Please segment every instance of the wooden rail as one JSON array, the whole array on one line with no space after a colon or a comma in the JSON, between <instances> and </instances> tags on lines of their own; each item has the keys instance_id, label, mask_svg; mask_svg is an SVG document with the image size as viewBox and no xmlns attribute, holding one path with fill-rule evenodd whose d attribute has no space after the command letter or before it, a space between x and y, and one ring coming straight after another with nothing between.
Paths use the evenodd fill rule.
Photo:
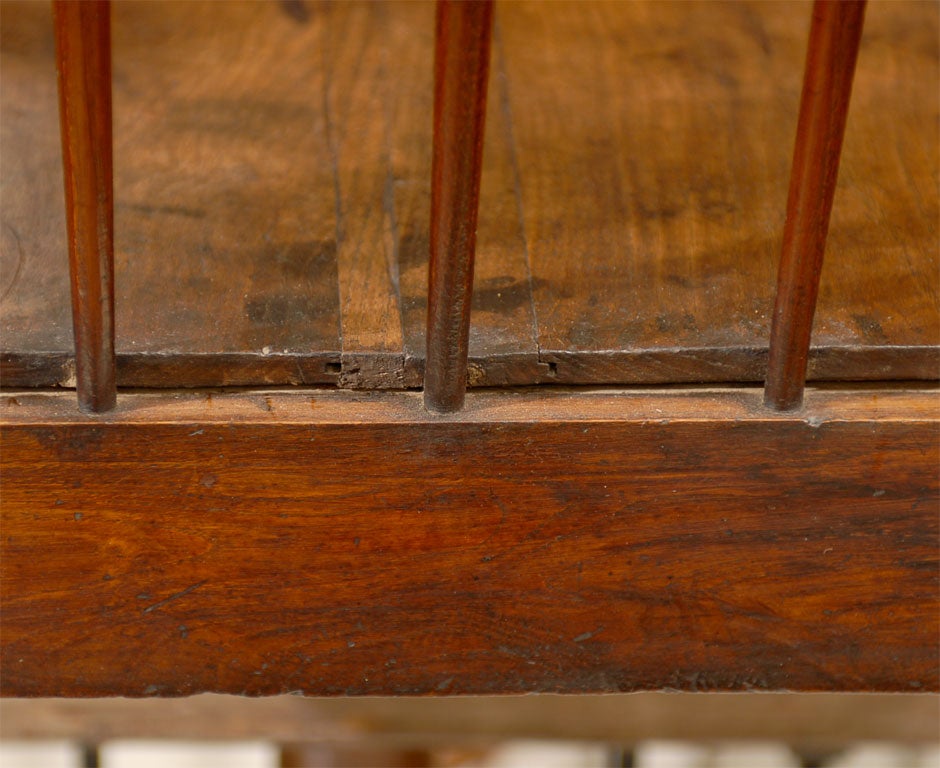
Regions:
<instances>
[{"instance_id":1,"label":"wooden rail","mask_svg":"<svg viewBox=\"0 0 940 768\"><path fill-rule=\"evenodd\" d=\"M459 420L427 413L419 393L291 392L245 393L155 392L122 399L117 410L92 420L75 413L66 393L16 393L0 397L3 625L0 694L19 696L185 695L206 691L263 695L290 692L373 695L680 690L936 690L940 679L937 654L938 450L935 392L907 390L810 390L801 413L769 413L758 388L583 393L549 387L537 392L471 391Z\"/></svg>"}]
</instances>

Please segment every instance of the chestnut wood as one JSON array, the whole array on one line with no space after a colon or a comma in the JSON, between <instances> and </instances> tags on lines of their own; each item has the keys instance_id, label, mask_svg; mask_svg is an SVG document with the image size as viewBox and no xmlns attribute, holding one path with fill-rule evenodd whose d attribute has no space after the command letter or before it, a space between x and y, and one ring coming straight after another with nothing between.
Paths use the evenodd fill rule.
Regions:
<instances>
[{"instance_id":1,"label":"chestnut wood","mask_svg":"<svg viewBox=\"0 0 940 768\"><path fill-rule=\"evenodd\" d=\"M797 130L772 326L765 393L765 404L779 410L798 409L802 400L814 316L853 80L864 21L866 0L815 0L810 32Z\"/></svg>"},{"instance_id":2,"label":"chestnut wood","mask_svg":"<svg viewBox=\"0 0 940 768\"><path fill-rule=\"evenodd\" d=\"M428 409L438 412L452 412L462 408L465 393L476 236L493 13L493 0L438 0L436 22L434 128L432 156L429 280L428 293L427 346L424 382L425 404Z\"/></svg>"},{"instance_id":3,"label":"chestnut wood","mask_svg":"<svg viewBox=\"0 0 940 768\"><path fill-rule=\"evenodd\" d=\"M434 6L428 3L306 3L307 16L286 13L281 3L170 2L113 5L118 383L124 386L327 383L350 387L421 387L425 343L433 94ZM473 387L547 383L762 382L811 8L806 2L663 3L639 1L627 3L509 3L496 6L476 259L469 379ZM940 6L919 1L872 4L858 66L810 351L809 380L936 378L940 369L937 280L938 144ZM4 2L0 39L0 158L4 184L0 234L0 375L7 386L74 385L71 331L50 4Z\"/></svg>"},{"instance_id":4,"label":"chestnut wood","mask_svg":"<svg viewBox=\"0 0 940 768\"><path fill-rule=\"evenodd\" d=\"M79 407L86 412L104 412L114 407L116 400L115 368L113 259L114 235L112 148L110 0L88 0L84 2L53 0L61 129L75 358L75 374Z\"/></svg>"},{"instance_id":5,"label":"chestnut wood","mask_svg":"<svg viewBox=\"0 0 940 768\"><path fill-rule=\"evenodd\" d=\"M426 414L420 393L260 392L232 395L185 393L119 395L118 409L91 422L73 410L67 393L7 395L0 402L2 451L2 691L15 696L183 695L198 692L344 694L631 691L640 689L925 691L937 689L938 460L936 392L895 390L810 391L799 415L768 412L758 388L732 390L470 392L460 417Z\"/></svg>"}]
</instances>

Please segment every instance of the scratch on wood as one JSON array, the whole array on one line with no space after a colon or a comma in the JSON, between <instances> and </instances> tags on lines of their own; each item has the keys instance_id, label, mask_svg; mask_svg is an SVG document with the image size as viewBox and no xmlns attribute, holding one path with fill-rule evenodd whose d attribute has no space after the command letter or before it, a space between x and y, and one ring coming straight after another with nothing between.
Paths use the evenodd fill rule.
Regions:
<instances>
[{"instance_id":1,"label":"scratch on wood","mask_svg":"<svg viewBox=\"0 0 940 768\"><path fill-rule=\"evenodd\" d=\"M603 631L605 627L603 625L598 627L592 631L586 632L577 636L578 637L573 638L573 642L577 643L581 643L591 639ZM579 565L580 568L580 562Z\"/></svg>"},{"instance_id":2,"label":"scratch on wood","mask_svg":"<svg viewBox=\"0 0 940 768\"><path fill-rule=\"evenodd\" d=\"M142 613L146 614L164 606L189 594L205 584L207 580L203 580L194 584L179 592L173 594L166 598L143 609Z\"/></svg>"}]
</instances>

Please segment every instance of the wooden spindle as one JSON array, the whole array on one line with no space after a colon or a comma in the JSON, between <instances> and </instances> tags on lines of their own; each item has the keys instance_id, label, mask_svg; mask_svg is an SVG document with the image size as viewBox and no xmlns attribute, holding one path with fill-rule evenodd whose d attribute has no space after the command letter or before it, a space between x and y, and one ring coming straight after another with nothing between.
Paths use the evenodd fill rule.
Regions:
<instances>
[{"instance_id":1,"label":"wooden spindle","mask_svg":"<svg viewBox=\"0 0 940 768\"><path fill-rule=\"evenodd\" d=\"M767 406L779 410L793 410L802 404L813 319L855 67L864 20L865 0L817 0L814 4L788 198L786 219L771 333L769 360L764 399Z\"/></svg>"},{"instance_id":2,"label":"wooden spindle","mask_svg":"<svg viewBox=\"0 0 940 768\"><path fill-rule=\"evenodd\" d=\"M78 405L85 412L109 411L116 403L114 341L112 140L110 21L109 0L53 0L54 15L71 286Z\"/></svg>"},{"instance_id":3,"label":"wooden spindle","mask_svg":"<svg viewBox=\"0 0 940 768\"><path fill-rule=\"evenodd\" d=\"M462 408L465 396L476 228L478 210L493 7L492 0L439 0L437 7L434 124L430 237L430 255L425 392L425 405L430 411L451 412Z\"/></svg>"}]
</instances>

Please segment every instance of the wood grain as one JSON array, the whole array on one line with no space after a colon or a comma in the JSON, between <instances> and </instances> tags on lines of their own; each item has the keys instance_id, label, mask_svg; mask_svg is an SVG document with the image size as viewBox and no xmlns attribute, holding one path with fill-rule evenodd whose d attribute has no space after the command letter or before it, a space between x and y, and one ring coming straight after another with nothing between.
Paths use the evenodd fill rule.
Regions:
<instances>
[{"instance_id":1,"label":"wood grain","mask_svg":"<svg viewBox=\"0 0 940 768\"><path fill-rule=\"evenodd\" d=\"M434 21L432 4L121 3L113 9L118 383L127 386L323 383L353 387L420 386L425 342ZM497 5L470 348L471 385L543 384L763 381L810 9L805 3L588 3ZM939 9L931 3L871 2L863 39L809 358L809 380L936 378L940 372L937 280ZM3 200L0 227L0 374L12 386L74 384L74 371L63 360L72 349L50 11L47 4L4 2L0 46L0 152Z\"/></svg>"},{"instance_id":2,"label":"wood grain","mask_svg":"<svg viewBox=\"0 0 940 768\"><path fill-rule=\"evenodd\" d=\"M473 287L475 247L492 31L493 0L439 0L437 5L435 55L435 88L431 191L430 254L428 291L427 346L425 365L424 392L426 408L438 412L458 411L463 405L467 380L471 302Z\"/></svg>"},{"instance_id":3,"label":"wood grain","mask_svg":"<svg viewBox=\"0 0 940 768\"><path fill-rule=\"evenodd\" d=\"M556 382L762 380L800 85L811 9L808 4L752 3L552 3L548 13L542 4L519 2L499 6L498 22L521 181L521 200L532 273L541 360L554 363ZM865 363L854 354L871 349L878 333L895 345L904 335L925 352L920 375L936 376L937 305L937 205L932 177L924 173L937 159L937 8L873 2L856 81L855 114L862 117L847 130L838 195L843 202L834 214L809 369L812 379L889 377L898 360ZM927 104L934 116L914 117ZM902 33L911 44L889 42Z\"/></svg>"},{"instance_id":4,"label":"wood grain","mask_svg":"<svg viewBox=\"0 0 940 768\"><path fill-rule=\"evenodd\" d=\"M184 4L119 3L113 8L116 223L116 321L119 383L123 386L336 382L341 359L334 180L321 105L325 73L320 58L323 17L312 13L306 24L283 12L278 3ZM44 4L4 4L4 96L20 99L4 105L4 179L27 190L43 184L46 166L58 161L45 124L50 102L43 79L52 24ZM50 204L43 219L17 217L31 204L4 189L4 218L17 233L26 259L4 308L4 351L26 351L29 372L38 370L30 361L72 344L58 307L62 291L53 275L44 275L51 254L66 245L43 230L64 224ZM9 301L22 288L30 302ZM25 143L20 161L17 140Z\"/></svg>"},{"instance_id":5,"label":"wood grain","mask_svg":"<svg viewBox=\"0 0 940 768\"><path fill-rule=\"evenodd\" d=\"M498 48L492 51L493 83L487 106L480 202L484 214L478 221L469 347L469 385L526 385L544 378L549 365L539 362L531 298L531 280L519 212L518 173L513 152L511 120L505 100L505 81L501 72ZM432 120L414 118L415 114L427 116L433 113L433 70L428 65L428 52L433 50L434 8L431 4L407 3L389 14L383 34L395 56L396 88L387 90L393 182L392 190L405 347L405 384L414 387L421 387L426 341L430 199Z\"/></svg>"},{"instance_id":6,"label":"wood grain","mask_svg":"<svg viewBox=\"0 0 940 768\"><path fill-rule=\"evenodd\" d=\"M816 0L813 10L791 175L771 334L765 396L768 406L783 410L798 408L802 401L813 321L839 167L843 141L866 4L865 0Z\"/></svg>"},{"instance_id":7,"label":"wood grain","mask_svg":"<svg viewBox=\"0 0 940 768\"><path fill-rule=\"evenodd\" d=\"M2 400L2 690L8 696L182 695L196 692L346 694L628 691L646 689L717 690L937 690L938 505L936 392L810 390L799 416L765 410L759 388L709 391L470 393L460 417L428 415L418 394L295 393L121 395L116 412L90 420L75 413L67 394L15 394Z\"/></svg>"},{"instance_id":8,"label":"wood grain","mask_svg":"<svg viewBox=\"0 0 940 768\"><path fill-rule=\"evenodd\" d=\"M114 317L114 225L112 137L110 1L92 0L80 3L57 0L53 2L66 211L76 384L79 407L84 411L94 413L110 410L116 403Z\"/></svg>"},{"instance_id":9,"label":"wood grain","mask_svg":"<svg viewBox=\"0 0 940 768\"><path fill-rule=\"evenodd\" d=\"M389 46L384 39L390 11L384 4L370 5L360 3L355 5L335 4L317 8L322 18L320 52L325 78L324 111L335 179L336 231L342 346L341 385L355 387L400 388L404 386L403 334L396 259L395 220L390 198L393 184L389 140L389 93L395 91L396 68L390 58Z\"/></svg>"}]
</instances>

